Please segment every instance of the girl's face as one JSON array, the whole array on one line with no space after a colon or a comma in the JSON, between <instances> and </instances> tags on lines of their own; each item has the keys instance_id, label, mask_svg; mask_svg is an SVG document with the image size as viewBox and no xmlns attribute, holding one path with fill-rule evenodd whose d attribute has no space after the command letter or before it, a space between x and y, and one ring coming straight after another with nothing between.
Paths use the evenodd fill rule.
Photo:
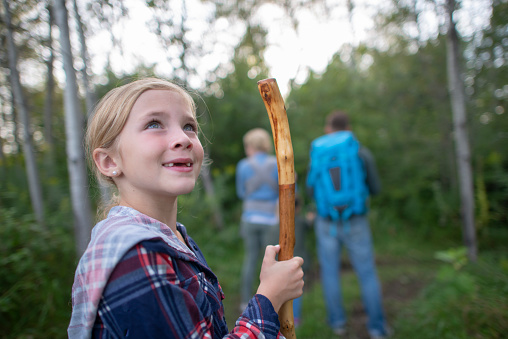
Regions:
<instances>
[{"instance_id":1,"label":"girl's face","mask_svg":"<svg viewBox=\"0 0 508 339\"><path fill-rule=\"evenodd\" d=\"M115 180L122 200L135 207L137 203L146 204L161 198L173 197L191 192L199 175L204 153L203 148L198 138L197 131L197 122L187 101L178 93L167 90L148 90L141 95L134 104L124 127L118 138L116 158L120 175Z\"/></svg>"}]
</instances>

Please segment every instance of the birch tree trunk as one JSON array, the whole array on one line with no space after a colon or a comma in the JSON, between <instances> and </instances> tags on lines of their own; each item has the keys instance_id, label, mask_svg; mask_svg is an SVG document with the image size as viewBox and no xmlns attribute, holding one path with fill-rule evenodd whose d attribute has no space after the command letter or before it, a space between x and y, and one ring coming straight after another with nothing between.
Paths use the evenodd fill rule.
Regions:
<instances>
[{"instance_id":1,"label":"birch tree trunk","mask_svg":"<svg viewBox=\"0 0 508 339\"><path fill-rule=\"evenodd\" d=\"M1 136L0 137L0 161L2 161L2 163L5 158L5 156L3 150L3 142Z\"/></svg>"},{"instance_id":2,"label":"birch tree trunk","mask_svg":"<svg viewBox=\"0 0 508 339\"><path fill-rule=\"evenodd\" d=\"M83 23L81 18L76 0L73 0L73 8L76 20L77 30L80 43L80 56L82 60L81 76L83 85L85 92L85 101L87 112L87 117L90 117L93 111L97 98L93 87L90 83L90 79L88 74L89 66L89 57ZM105 204L110 201L112 193L110 187L99 182L99 186L102 204Z\"/></svg>"},{"instance_id":3,"label":"birch tree trunk","mask_svg":"<svg viewBox=\"0 0 508 339\"><path fill-rule=\"evenodd\" d=\"M66 84L64 94L65 117L67 162L69 174L72 206L73 206L76 247L77 255L80 256L86 248L90 237L90 232L92 225L91 208L88 193L88 184L84 150L82 147L84 123L83 125L84 118L79 99L76 75L73 65L73 58L70 40L68 20L68 14L65 4L65 0L53 0L56 22L60 31L60 40L61 52L66 79Z\"/></svg>"},{"instance_id":4,"label":"birch tree trunk","mask_svg":"<svg viewBox=\"0 0 508 339\"><path fill-rule=\"evenodd\" d=\"M5 156L3 150L3 139L1 135L0 136L0 163L3 164L4 162ZM5 123L5 120L3 112L4 111L0 112L0 123L3 124ZM4 166L0 166L0 171L3 167ZM0 173L2 176L3 178L3 174L1 171ZM0 106L4 106L2 105L0 105Z\"/></svg>"},{"instance_id":5,"label":"birch tree trunk","mask_svg":"<svg viewBox=\"0 0 508 339\"><path fill-rule=\"evenodd\" d=\"M49 21L48 25L49 27L47 45L50 54L46 63L47 72L46 87L43 116L44 122L44 136L46 145L47 145L49 156L46 157L47 161L47 168L53 168L55 159L55 146L53 134L53 121L54 99L54 89L55 85L54 72L54 55L52 34L53 30L54 18L53 10L50 2L47 6L47 10L49 15ZM51 169L50 174L54 173Z\"/></svg>"},{"instance_id":6,"label":"birch tree trunk","mask_svg":"<svg viewBox=\"0 0 508 339\"><path fill-rule=\"evenodd\" d=\"M5 159L5 155L3 149L3 139L0 133L0 173L1 177L4 177L4 173L2 171L4 167L3 164L6 164L2 161ZM4 102L0 102L0 124L2 124L2 125L6 123L5 113L4 109L5 105ZM3 96L0 96L0 99L3 99Z\"/></svg>"},{"instance_id":7,"label":"birch tree trunk","mask_svg":"<svg viewBox=\"0 0 508 339\"><path fill-rule=\"evenodd\" d=\"M447 0L447 5L449 24L447 40L447 62L449 89L453 116L456 154L461 202L461 210L463 226L463 233L464 241L468 251L468 256L471 261L476 261L477 257L477 246L474 213L474 199L473 178L471 162L471 154L468 136L464 86L461 75L459 47L458 36L453 18L453 14L455 7L455 0Z\"/></svg>"},{"instance_id":8,"label":"birch tree trunk","mask_svg":"<svg viewBox=\"0 0 508 339\"><path fill-rule=\"evenodd\" d=\"M28 108L24 96L20 80L20 76L17 68L18 58L17 49L13 37L13 32L11 20L11 15L8 0L3 0L5 15L5 21L7 28L7 38L9 65L11 84L15 104L20 115L20 120L23 126L23 140L22 144L28 180L31 203L38 223L43 227L44 221L44 210L43 206L42 193L33 145Z\"/></svg>"},{"instance_id":9,"label":"birch tree trunk","mask_svg":"<svg viewBox=\"0 0 508 339\"><path fill-rule=\"evenodd\" d=\"M83 82L83 86L85 90L85 102L87 110L87 116L90 116L93 110L95 104L97 100L95 93L90 83L90 80L88 75L89 63L89 56L86 41L83 23L79 11L76 0L73 0L73 8L76 20L77 30L78 35L80 43L80 56L82 60L81 77Z\"/></svg>"},{"instance_id":10,"label":"birch tree trunk","mask_svg":"<svg viewBox=\"0 0 508 339\"><path fill-rule=\"evenodd\" d=\"M11 110L13 126L13 131L15 150L19 152L21 141L20 143L19 136L19 128L20 120L16 107L16 93L12 91L11 100Z\"/></svg>"}]
</instances>

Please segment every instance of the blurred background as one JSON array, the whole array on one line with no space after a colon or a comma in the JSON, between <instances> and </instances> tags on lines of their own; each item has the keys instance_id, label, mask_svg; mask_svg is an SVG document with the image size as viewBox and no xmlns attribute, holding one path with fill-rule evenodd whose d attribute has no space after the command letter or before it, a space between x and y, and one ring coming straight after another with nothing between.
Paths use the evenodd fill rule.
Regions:
<instances>
[{"instance_id":1,"label":"blurred background","mask_svg":"<svg viewBox=\"0 0 508 339\"><path fill-rule=\"evenodd\" d=\"M382 193L371 201L370 216L387 314L396 338L507 338L508 328L508 153L508 2L504 0L286 0L282 1L208 0L52 0L3 0L0 14L0 338L65 338L71 310L71 287L77 261L86 246L92 226L97 222L96 207L112 193L98 186L87 167L82 146L83 130L95 104L108 90L142 76L157 76L186 85L196 99L202 132L201 139L211 163L204 169L195 191L179 200L180 219L200 246L225 291L226 319L231 330L238 315L240 275L244 249L239 233L241 203L235 193L235 165L244 155L242 136L253 127L271 128L257 85L257 81L274 76L285 98L304 213L314 210L311 200L304 191L310 141L322 134L326 115L337 109L349 112L357 139L374 153L382 181ZM302 323L297 330L298 338L328 338L334 335L326 326L326 313L319 282L313 231L305 236L310 256L303 302ZM343 287L350 323L349 338L367 338L358 284L346 257L344 261Z\"/></svg>"}]
</instances>

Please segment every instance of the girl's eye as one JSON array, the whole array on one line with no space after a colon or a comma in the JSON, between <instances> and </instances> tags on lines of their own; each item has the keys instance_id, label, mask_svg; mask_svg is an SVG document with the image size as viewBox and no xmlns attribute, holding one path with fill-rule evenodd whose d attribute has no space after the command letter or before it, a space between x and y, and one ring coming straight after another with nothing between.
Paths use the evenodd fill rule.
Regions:
<instances>
[{"instance_id":1,"label":"girl's eye","mask_svg":"<svg viewBox=\"0 0 508 339\"><path fill-rule=\"evenodd\" d=\"M152 129L161 128L161 126L160 122L159 122L155 120L154 120L150 122L149 122L146 127L146 129Z\"/></svg>"},{"instance_id":2,"label":"girl's eye","mask_svg":"<svg viewBox=\"0 0 508 339\"><path fill-rule=\"evenodd\" d=\"M195 132L196 130L196 126L193 124L187 124L183 127L184 131L186 131Z\"/></svg>"}]
</instances>

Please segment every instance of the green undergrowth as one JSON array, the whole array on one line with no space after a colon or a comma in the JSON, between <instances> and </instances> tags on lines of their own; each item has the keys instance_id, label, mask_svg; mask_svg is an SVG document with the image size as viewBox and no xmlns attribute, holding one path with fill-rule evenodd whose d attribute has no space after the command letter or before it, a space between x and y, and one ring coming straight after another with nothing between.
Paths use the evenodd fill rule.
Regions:
<instances>
[{"instance_id":1,"label":"green undergrowth","mask_svg":"<svg viewBox=\"0 0 508 339\"><path fill-rule=\"evenodd\" d=\"M418 227L391 220L373 211L371 218L378 273L383 287L384 304L389 324L394 331L393 338L502 338L507 331L506 325L508 301L508 254L503 244L508 238L508 233L498 230L496 239L479 236L480 255L477 263L460 262L466 254L461 248L462 242L460 227L422 226ZM240 277L243 258L243 243L238 230L238 222L228 221L221 231L209 225L189 224L189 231L201 247L210 265L219 278L226 296L224 302L227 322L231 330L240 313L239 306ZM311 256L310 272L306 272L306 285L303 300L302 321L296 332L298 339L333 338L334 334L327 325L325 308L316 257L314 234L310 232L308 245ZM357 279L344 251L342 282L345 306L348 317L348 331L344 338L366 338L365 318Z\"/></svg>"},{"instance_id":2,"label":"green undergrowth","mask_svg":"<svg viewBox=\"0 0 508 339\"><path fill-rule=\"evenodd\" d=\"M499 261L486 260L482 257L475 263L467 264L459 270L450 265L444 265L439 268L436 277L406 309L396 320L397 338L469 338L506 338L508 331L508 270L502 268Z\"/></svg>"},{"instance_id":3,"label":"green undergrowth","mask_svg":"<svg viewBox=\"0 0 508 339\"><path fill-rule=\"evenodd\" d=\"M378 273L383 287L384 304L388 320L394 331L394 338L504 338L508 331L508 253L505 245L508 240L508 234L501 226L488 231L496 237L479 234L479 260L475 263L464 261L465 253L461 246L461 229L437 227L434 231L425 230L382 218L374 211L371 215ZM0 338L67 338L66 331L70 315L70 293L76 264L73 234L69 215L54 211L44 228L37 226L32 217L12 208L0 208L0 239ZM239 301L243 255L243 242L240 236L236 212L230 210L223 227L219 229L210 222L210 216L189 212L182 220L203 251L212 269L217 275L226 296L224 303L226 317L230 330L240 313ZM315 252L315 239L312 230L308 235L310 262L306 275L301 324L297 330L297 338L333 338L334 334L326 323L326 313ZM344 252L342 278L345 306L348 317L348 333L344 338L366 338L365 320L357 278Z\"/></svg>"},{"instance_id":4,"label":"green undergrowth","mask_svg":"<svg viewBox=\"0 0 508 339\"><path fill-rule=\"evenodd\" d=\"M466 249L462 247L460 228L447 228L437 227L432 232L382 220L373 212L373 236L375 244L378 273L383 287L384 306L389 324L393 331L393 339L414 338L418 339L451 338L506 338L508 330L508 252L505 244L508 243L508 233L505 226L492 227L490 232L496 234L496 238L479 235L479 257L476 263L467 262ZM303 321L297 332L297 338L335 337L326 324L326 314L321 285L318 280L305 290L302 315ZM345 307L348 317L347 332L344 338L367 338L366 319L363 309L358 281L345 256L343 263L342 286Z\"/></svg>"},{"instance_id":5,"label":"green undergrowth","mask_svg":"<svg viewBox=\"0 0 508 339\"><path fill-rule=\"evenodd\" d=\"M67 224L61 221L66 217L54 215L44 227L38 226L31 215L23 215L12 209L0 209L0 277L0 338L66 338L66 329L70 318L71 304L71 289L75 264L74 240L72 236L72 230L62 226ZM59 218L59 222L54 221Z\"/></svg>"}]
</instances>

